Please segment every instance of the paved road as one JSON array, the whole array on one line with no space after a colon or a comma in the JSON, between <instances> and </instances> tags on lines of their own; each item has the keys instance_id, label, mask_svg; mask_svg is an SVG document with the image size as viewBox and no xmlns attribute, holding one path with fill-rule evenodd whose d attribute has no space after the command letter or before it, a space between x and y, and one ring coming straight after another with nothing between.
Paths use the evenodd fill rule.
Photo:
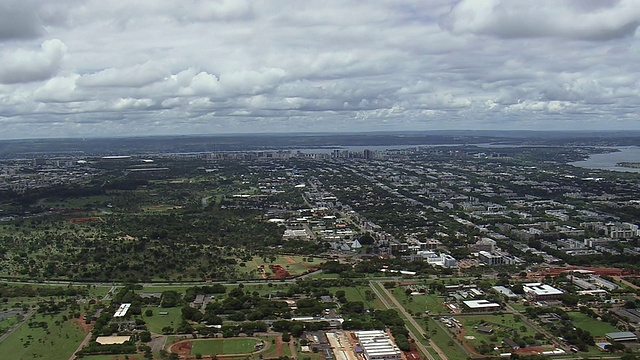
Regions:
<instances>
[{"instance_id":1,"label":"paved road","mask_svg":"<svg viewBox=\"0 0 640 360\"><path fill-rule=\"evenodd\" d=\"M415 340L415 344L426 357L430 360L436 360L419 339L426 339L426 334L419 324L415 320L404 308L392 294L379 282L376 282L384 292L386 296L383 296L375 285L372 280L368 283L374 292L388 309L397 309L403 313L406 318L420 334L415 334L411 327L406 327L410 335ZM429 339L430 347L436 351L440 357L441 360L448 360L445 354L434 344L432 340ZM386 298L390 299L393 304L389 303Z\"/></svg>"},{"instance_id":2,"label":"paved road","mask_svg":"<svg viewBox=\"0 0 640 360\"><path fill-rule=\"evenodd\" d=\"M151 352L153 353L157 353L164 349L168 336L166 335L158 335L160 336L155 336L153 337L151 342L149 345L151 348Z\"/></svg>"},{"instance_id":3,"label":"paved road","mask_svg":"<svg viewBox=\"0 0 640 360\"><path fill-rule=\"evenodd\" d=\"M552 339L552 342L558 347L564 350L568 353L570 353L570 346L567 345L557 340L557 337L552 334L548 331L542 327L538 326L535 322L527 318L527 316L520 313L514 309L511 305L507 303L505 307L508 312L517 315L521 315L520 317L524 323L531 327L535 331L541 333L547 337L548 339Z\"/></svg>"},{"instance_id":4,"label":"paved road","mask_svg":"<svg viewBox=\"0 0 640 360\"><path fill-rule=\"evenodd\" d=\"M90 342L92 336L92 332L90 330L89 332L78 346L74 352L70 357L69 360L74 360L78 357L75 355Z\"/></svg>"}]
</instances>

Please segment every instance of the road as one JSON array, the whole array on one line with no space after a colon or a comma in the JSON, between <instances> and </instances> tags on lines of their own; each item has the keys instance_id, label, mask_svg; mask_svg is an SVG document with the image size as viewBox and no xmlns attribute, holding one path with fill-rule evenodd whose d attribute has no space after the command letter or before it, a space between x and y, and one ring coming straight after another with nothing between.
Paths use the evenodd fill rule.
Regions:
<instances>
[{"instance_id":1,"label":"road","mask_svg":"<svg viewBox=\"0 0 640 360\"><path fill-rule=\"evenodd\" d=\"M77 358L76 354L86 346L90 341L92 336L92 332L90 330L89 332L78 346L74 352L70 357L69 360L73 360L77 359Z\"/></svg>"},{"instance_id":2,"label":"road","mask_svg":"<svg viewBox=\"0 0 640 360\"><path fill-rule=\"evenodd\" d=\"M527 318L527 316L521 314L516 310L508 303L504 306L508 312L516 315L520 315L521 320L535 331L541 333L549 339L553 339L554 345L564 350L568 353L570 353L570 346L567 345L557 340L557 337L550 333L545 329L539 326L533 321Z\"/></svg>"},{"instance_id":3,"label":"road","mask_svg":"<svg viewBox=\"0 0 640 360\"><path fill-rule=\"evenodd\" d=\"M36 312L36 309L30 309L25 315L22 320L9 328L5 333L0 336L0 342L2 342L16 330L30 317Z\"/></svg>"},{"instance_id":4,"label":"road","mask_svg":"<svg viewBox=\"0 0 640 360\"><path fill-rule=\"evenodd\" d=\"M420 339L427 339L426 334L419 324L415 320L404 308L398 301L380 282L376 282L385 293L384 297L375 285L373 281L369 281L369 285L373 291L381 300L387 309L398 309L420 334L416 334L411 327L406 327L410 335L415 340L415 344L426 357L430 360L436 360L428 350L426 346L421 343ZM448 360L447 356L435 345L431 339L429 341L431 348L437 352L441 360ZM386 299L386 298L390 299L394 304L390 304Z\"/></svg>"}]
</instances>

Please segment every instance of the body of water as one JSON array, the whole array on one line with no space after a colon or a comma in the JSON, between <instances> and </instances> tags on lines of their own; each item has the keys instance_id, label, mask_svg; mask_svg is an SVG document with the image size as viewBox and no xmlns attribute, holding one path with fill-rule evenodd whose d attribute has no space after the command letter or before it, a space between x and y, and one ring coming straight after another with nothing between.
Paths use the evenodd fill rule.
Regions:
<instances>
[{"instance_id":1,"label":"body of water","mask_svg":"<svg viewBox=\"0 0 640 360\"><path fill-rule=\"evenodd\" d=\"M591 155L587 160L569 163L571 165L591 169L628 172L640 172L640 169L636 168L629 168L617 166L618 163L625 162L640 163L640 147L632 147L615 148L620 151L609 153Z\"/></svg>"}]
</instances>

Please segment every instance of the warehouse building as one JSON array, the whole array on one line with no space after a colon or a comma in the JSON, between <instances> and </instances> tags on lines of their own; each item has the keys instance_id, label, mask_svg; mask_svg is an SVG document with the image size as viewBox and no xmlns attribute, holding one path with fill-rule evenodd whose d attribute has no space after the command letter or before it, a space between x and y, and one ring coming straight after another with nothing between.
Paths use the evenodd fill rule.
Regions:
<instances>
[{"instance_id":1,"label":"warehouse building","mask_svg":"<svg viewBox=\"0 0 640 360\"><path fill-rule=\"evenodd\" d=\"M372 330L370 331L358 331L354 332L362 349L364 355L367 360L402 360L402 354L398 347L393 342L386 332L379 330Z\"/></svg>"},{"instance_id":2,"label":"warehouse building","mask_svg":"<svg viewBox=\"0 0 640 360\"><path fill-rule=\"evenodd\" d=\"M615 342L634 341L638 341L638 338L636 334L632 332L618 332L606 333L605 335L607 339L607 340Z\"/></svg>"}]
</instances>

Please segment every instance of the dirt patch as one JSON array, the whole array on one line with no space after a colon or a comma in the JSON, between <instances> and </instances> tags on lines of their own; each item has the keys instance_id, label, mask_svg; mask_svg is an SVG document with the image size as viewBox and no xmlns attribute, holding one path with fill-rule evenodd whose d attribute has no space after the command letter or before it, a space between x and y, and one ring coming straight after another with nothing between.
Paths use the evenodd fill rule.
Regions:
<instances>
[{"instance_id":1,"label":"dirt patch","mask_svg":"<svg viewBox=\"0 0 640 360\"><path fill-rule=\"evenodd\" d=\"M546 346L528 347L524 348L516 349L512 351L513 353L522 354L535 355L543 352L544 351L552 350L556 348L552 345L548 345Z\"/></svg>"},{"instance_id":2,"label":"dirt patch","mask_svg":"<svg viewBox=\"0 0 640 360\"><path fill-rule=\"evenodd\" d=\"M277 336L275 340L275 349L274 354L275 357L279 357L283 356L283 351L284 343L281 336Z\"/></svg>"},{"instance_id":3,"label":"dirt patch","mask_svg":"<svg viewBox=\"0 0 640 360\"><path fill-rule=\"evenodd\" d=\"M188 341L181 341L173 344L169 346L168 351L169 352L177 353L180 357L184 357L185 358L189 356L190 356L191 349L192 345L191 340L186 340Z\"/></svg>"},{"instance_id":4,"label":"dirt patch","mask_svg":"<svg viewBox=\"0 0 640 360\"><path fill-rule=\"evenodd\" d=\"M423 360L422 356L420 354L417 350L412 348L412 350L408 352L405 352L406 359L409 360Z\"/></svg>"},{"instance_id":5,"label":"dirt patch","mask_svg":"<svg viewBox=\"0 0 640 360\"><path fill-rule=\"evenodd\" d=\"M274 274L273 278L278 279L282 279L291 277L291 274L279 264L274 264L276 265L271 265L269 266L271 270Z\"/></svg>"},{"instance_id":6,"label":"dirt patch","mask_svg":"<svg viewBox=\"0 0 640 360\"><path fill-rule=\"evenodd\" d=\"M86 324L85 321L79 318L72 318L71 321L78 329L79 330L85 334L86 334L90 333L93 327L93 324Z\"/></svg>"},{"instance_id":7,"label":"dirt patch","mask_svg":"<svg viewBox=\"0 0 640 360\"><path fill-rule=\"evenodd\" d=\"M285 259L291 264L297 264L297 263L294 259L289 256L284 256Z\"/></svg>"}]
</instances>

